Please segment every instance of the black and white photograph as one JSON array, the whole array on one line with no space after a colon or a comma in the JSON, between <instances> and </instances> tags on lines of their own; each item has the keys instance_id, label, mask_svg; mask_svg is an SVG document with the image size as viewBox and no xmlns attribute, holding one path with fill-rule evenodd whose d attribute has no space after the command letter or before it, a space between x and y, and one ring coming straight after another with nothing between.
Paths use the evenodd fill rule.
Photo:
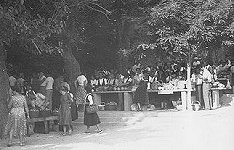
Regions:
<instances>
[{"instance_id":1,"label":"black and white photograph","mask_svg":"<svg viewBox=\"0 0 234 150\"><path fill-rule=\"evenodd\" d=\"M147 150L234 150L234 0L0 0L0 150Z\"/></svg>"}]
</instances>

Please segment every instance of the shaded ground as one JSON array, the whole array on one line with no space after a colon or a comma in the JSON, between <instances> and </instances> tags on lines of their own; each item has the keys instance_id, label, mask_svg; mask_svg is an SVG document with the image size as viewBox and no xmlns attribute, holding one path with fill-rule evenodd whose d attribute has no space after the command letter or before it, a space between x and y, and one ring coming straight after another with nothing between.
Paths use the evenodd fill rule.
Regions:
<instances>
[{"instance_id":1,"label":"shaded ground","mask_svg":"<svg viewBox=\"0 0 234 150\"><path fill-rule=\"evenodd\" d=\"M2 141L2 149L16 150L20 149L29 150L33 149L38 150L46 149L53 150L64 150L77 149L81 150L85 149L106 150L149 149L172 150L211 150L234 150L234 109L233 105L228 107L224 107L216 110L192 112L187 111L183 112L159 112L157 118L156 115L146 115L140 112L136 119L129 122L129 125L125 126L121 125L106 124L101 127L105 130L102 134L93 133L91 134L84 134L85 127L80 125L71 136L65 136L65 137L58 133L52 132L48 135L44 134L36 134L27 139L27 145L20 148L16 142L15 146L9 148L5 147L6 141Z\"/></svg>"}]
</instances>

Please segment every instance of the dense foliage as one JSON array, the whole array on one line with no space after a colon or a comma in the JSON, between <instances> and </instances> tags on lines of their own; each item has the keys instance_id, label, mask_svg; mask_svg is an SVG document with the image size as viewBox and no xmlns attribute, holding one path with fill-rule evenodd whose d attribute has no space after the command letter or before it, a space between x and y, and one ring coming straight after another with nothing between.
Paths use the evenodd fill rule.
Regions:
<instances>
[{"instance_id":1,"label":"dense foliage","mask_svg":"<svg viewBox=\"0 0 234 150\"><path fill-rule=\"evenodd\" d=\"M194 55L200 55L204 58L209 55L215 55L216 53L216 59L220 57L217 55L225 46L229 46L233 44L233 31L234 27L233 18L233 3L228 0L196 0L192 1L186 0L160 0L156 1L144 0L135 1L113 0L109 1L87 0L56 0L52 1L44 0L40 1L36 0L26 1L21 0L15 1L10 0L2 3L0 16L2 24L1 25L2 30L0 36L1 41L9 44L11 40L18 40L27 50L37 53L44 51L52 53L56 51L61 54L69 46L75 48L77 52L83 48L82 45L97 47L103 50L103 45L98 45L100 37L105 44L107 49L119 50L120 57L130 57L133 61L148 57L170 56L167 60L188 56L189 51ZM92 51L83 50L85 54L97 55L92 50L97 50L91 47ZM78 52L77 59L82 58Z\"/></svg>"},{"instance_id":2,"label":"dense foliage","mask_svg":"<svg viewBox=\"0 0 234 150\"><path fill-rule=\"evenodd\" d=\"M148 25L149 29L146 34L147 34L150 41L142 44L138 48L140 52L142 57L137 57L140 58L147 57L151 55L160 52L166 52L166 56L170 56L169 60L180 59L179 55L183 58L188 58L189 54L199 56L203 58L207 58L209 52L209 56L214 55L221 51L223 47L231 46L234 44L233 37L234 21L233 15L234 11L233 6L233 2L228 0L196 0L192 1L188 0L164 0L158 5L151 8L149 16ZM218 60L218 56L216 56L216 60ZM149 51L153 51L151 54ZM150 55L147 55L148 52Z\"/></svg>"}]
</instances>

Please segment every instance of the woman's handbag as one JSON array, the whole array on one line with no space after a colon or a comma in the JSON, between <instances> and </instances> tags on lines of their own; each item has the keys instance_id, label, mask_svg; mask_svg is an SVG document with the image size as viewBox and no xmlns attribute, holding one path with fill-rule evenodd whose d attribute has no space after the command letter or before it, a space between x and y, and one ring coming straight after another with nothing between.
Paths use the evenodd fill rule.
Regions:
<instances>
[{"instance_id":1,"label":"woman's handbag","mask_svg":"<svg viewBox=\"0 0 234 150\"><path fill-rule=\"evenodd\" d=\"M95 113L99 110L98 109L97 105L93 104L94 105L90 105L86 106L86 112L89 114Z\"/></svg>"}]
</instances>

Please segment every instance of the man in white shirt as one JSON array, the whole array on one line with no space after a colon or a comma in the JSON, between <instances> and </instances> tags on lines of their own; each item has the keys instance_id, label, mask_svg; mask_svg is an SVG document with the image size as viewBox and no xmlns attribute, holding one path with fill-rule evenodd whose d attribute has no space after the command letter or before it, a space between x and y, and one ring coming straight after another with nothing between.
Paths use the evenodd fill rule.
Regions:
<instances>
[{"instance_id":1,"label":"man in white shirt","mask_svg":"<svg viewBox=\"0 0 234 150\"><path fill-rule=\"evenodd\" d=\"M212 75L208 69L207 67L209 66L207 66L203 68L203 72L202 76L203 82L203 98L205 106L206 111L207 110L211 109L212 102L211 101L211 96L210 92L212 79Z\"/></svg>"},{"instance_id":2,"label":"man in white shirt","mask_svg":"<svg viewBox=\"0 0 234 150\"><path fill-rule=\"evenodd\" d=\"M46 102L50 103L49 104L49 109L52 109L52 101L53 87L54 80L50 75L49 73L48 76L45 80L41 85L41 86L45 86L46 94L45 92Z\"/></svg>"}]
</instances>

